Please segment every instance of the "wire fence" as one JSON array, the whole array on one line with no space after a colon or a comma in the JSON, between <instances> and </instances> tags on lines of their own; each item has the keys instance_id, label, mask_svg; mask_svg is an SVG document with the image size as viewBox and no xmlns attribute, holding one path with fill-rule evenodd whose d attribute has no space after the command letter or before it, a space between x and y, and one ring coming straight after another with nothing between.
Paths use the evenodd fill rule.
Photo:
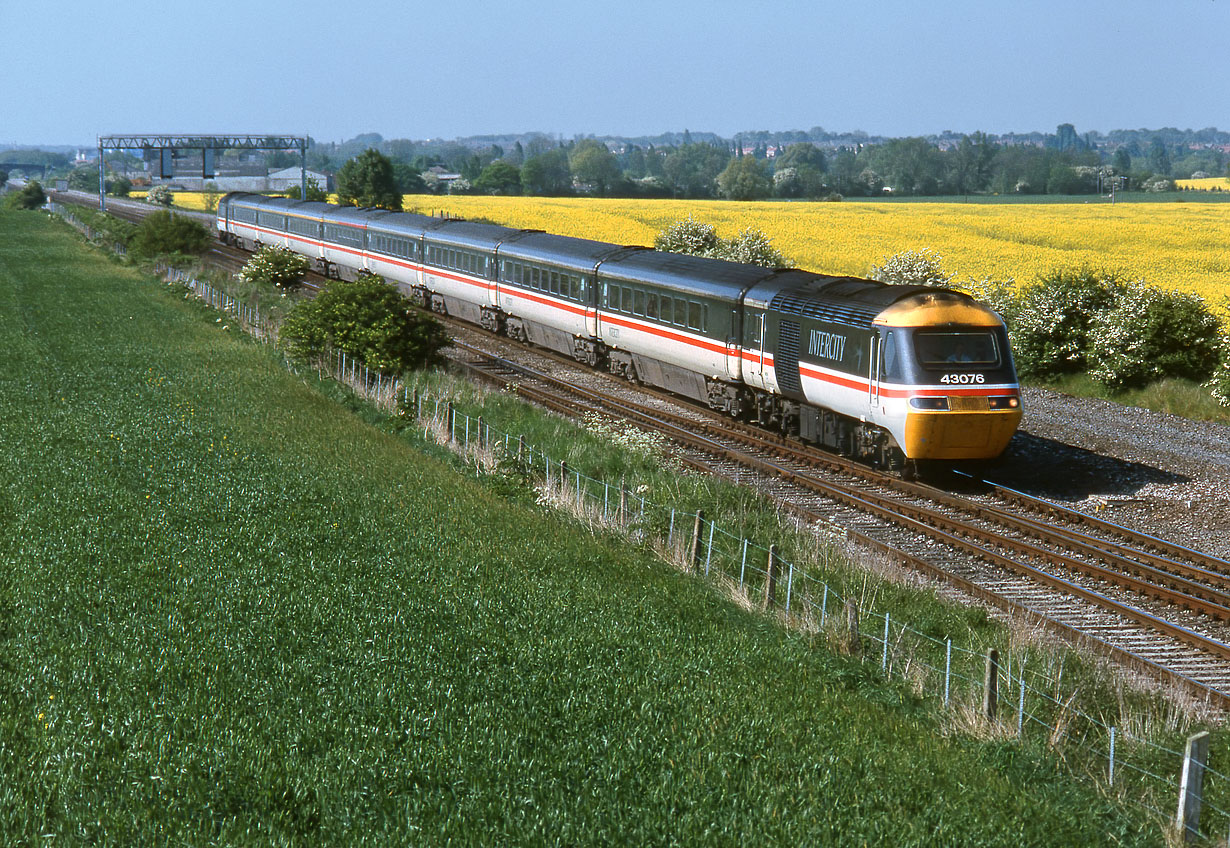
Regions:
<instances>
[{"instance_id":1,"label":"wire fence","mask_svg":"<svg viewBox=\"0 0 1230 848\"><path fill-rule=\"evenodd\" d=\"M652 548L681 569L712 582L742 604L777 616L784 625L824 638L834 649L877 665L886 679L901 681L918 697L933 699L948 711L953 726L984 738L1039 740L1073 763L1079 753L1084 774L1177 829L1185 822L1187 838L1230 833L1230 812L1207 798L1227 796L1230 778L1201 760L1197 735L1189 739L1186 751L1160 744L1148 737L1178 736L1179 717L1160 718L1121 710L1118 725L1077 708L1078 685L1065 670L1062 653L1019 649L976 651L914 626L889 610L842 592L815 573L813 564L782 558L777 545L735 534L704 515L647 500L642 487L590 477L519 435L499 430L483 418L461 411L452 397L420 391L396 377L369 369L358 357L335 351L316 363L317 371L350 387L355 393L385 410L413 416L427 439L449 446L477 470L517 473L537 487L543 501L568 510L593 525L621 533ZM277 338L260 312L214 286L176 269L163 267L164 280L184 286L189 294L236 318L240 327L267 342ZM846 536L839 527L811 528L835 544ZM60 211L60 215L88 235L89 228Z\"/></svg>"}]
</instances>

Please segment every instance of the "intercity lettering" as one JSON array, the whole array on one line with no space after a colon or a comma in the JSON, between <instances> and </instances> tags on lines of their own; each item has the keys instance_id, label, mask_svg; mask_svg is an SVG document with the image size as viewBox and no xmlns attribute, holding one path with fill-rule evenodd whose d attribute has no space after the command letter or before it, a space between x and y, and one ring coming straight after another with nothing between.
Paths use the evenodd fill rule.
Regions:
<instances>
[{"instance_id":1,"label":"intercity lettering","mask_svg":"<svg viewBox=\"0 0 1230 848\"><path fill-rule=\"evenodd\" d=\"M841 362L843 356L846 336L817 330L813 330L810 335L809 346L809 353L813 357Z\"/></svg>"}]
</instances>

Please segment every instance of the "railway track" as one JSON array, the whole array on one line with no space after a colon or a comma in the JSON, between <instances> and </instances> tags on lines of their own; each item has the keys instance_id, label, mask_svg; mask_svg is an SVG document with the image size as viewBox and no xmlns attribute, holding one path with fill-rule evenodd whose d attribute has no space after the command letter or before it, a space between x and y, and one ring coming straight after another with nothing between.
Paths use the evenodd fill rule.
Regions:
<instances>
[{"instance_id":1,"label":"railway track","mask_svg":"<svg viewBox=\"0 0 1230 848\"><path fill-rule=\"evenodd\" d=\"M1047 622L1053 630L1137 669L1181 687L1219 707L1230 707L1230 576L1230 563L982 481L965 481L979 492L974 499L921 483L895 478L751 427L692 410L675 412L640 402L623 393L584 388L462 342L457 364L475 377L510 388L536 403L572 416L595 412L622 419L662 435L681 447L686 464L736 482L754 485L807 522L843 528L848 539L1006 610Z\"/></svg>"},{"instance_id":2,"label":"railway track","mask_svg":"<svg viewBox=\"0 0 1230 848\"><path fill-rule=\"evenodd\" d=\"M1177 686L1223 709L1230 706L1230 562L981 479L955 476L947 481L958 493L927 484L895 478L800 443L691 406L682 406L679 399L587 370L562 357L536 349L531 355L563 364L580 377L564 380L487 350L491 347L506 350L511 343L446 318L460 336L482 339L481 345L457 341L456 365L478 379L509 387L535 403L572 417L597 412L663 435L680 447L682 461L697 469L758 488L805 521L842 528L850 541L945 582L993 606L1039 621L1067 638ZM242 266L249 253L217 244L210 259L234 270ZM143 204L112 204L112 213L134 221L154 210Z\"/></svg>"}]
</instances>

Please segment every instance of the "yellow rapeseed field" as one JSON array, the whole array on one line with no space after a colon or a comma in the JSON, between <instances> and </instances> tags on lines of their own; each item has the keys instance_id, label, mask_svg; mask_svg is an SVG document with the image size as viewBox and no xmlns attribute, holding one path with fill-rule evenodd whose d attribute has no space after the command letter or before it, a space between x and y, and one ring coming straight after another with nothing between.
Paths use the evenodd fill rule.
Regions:
<instances>
[{"instance_id":1,"label":"yellow rapeseed field","mask_svg":"<svg viewBox=\"0 0 1230 848\"><path fill-rule=\"evenodd\" d=\"M1182 189L1210 191L1215 190L1226 191L1230 191L1230 178L1222 177L1207 177L1209 178L1187 179L1180 179L1175 181L1177 186Z\"/></svg>"},{"instance_id":2,"label":"yellow rapeseed field","mask_svg":"<svg viewBox=\"0 0 1230 848\"><path fill-rule=\"evenodd\" d=\"M1089 266L1108 269L1162 287L1195 292L1221 310L1230 291L1230 208L1221 204L1181 203L1056 203L1034 204L888 203L861 202L807 203L598 199L588 198L447 197L406 195L405 210L485 219L496 223L625 244L650 245L656 233L674 221L690 216L715 225L720 236L729 237L748 227L762 230L779 250L803 268L822 272L866 276L871 266L900 251L930 248L942 256L947 270L957 275L955 283L988 277L1025 283L1053 270Z\"/></svg>"},{"instance_id":3,"label":"yellow rapeseed field","mask_svg":"<svg viewBox=\"0 0 1230 848\"><path fill-rule=\"evenodd\" d=\"M1053 270L1089 266L1111 270L1156 286L1198 293L1221 312L1230 308L1230 206L1210 203L1109 203L1098 200L1086 203L992 204L841 202L837 203L756 202L405 195L405 211L450 215L629 245L651 245L656 234L671 223L689 216L715 225L720 236L729 237L748 227L762 230L779 250L802 268L822 272L866 276L871 266L900 251L930 248L941 256L948 271L956 274L955 284L985 278L1026 283ZM191 209L204 209L202 194L176 191L175 205Z\"/></svg>"}]
</instances>

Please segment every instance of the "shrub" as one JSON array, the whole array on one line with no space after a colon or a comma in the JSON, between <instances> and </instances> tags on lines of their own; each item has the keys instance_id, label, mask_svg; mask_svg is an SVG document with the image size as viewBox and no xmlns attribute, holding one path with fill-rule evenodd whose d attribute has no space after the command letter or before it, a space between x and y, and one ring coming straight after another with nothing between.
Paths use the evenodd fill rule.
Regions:
<instances>
[{"instance_id":1,"label":"shrub","mask_svg":"<svg viewBox=\"0 0 1230 848\"><path fill-rule=\"evenodd\" d=\"M1008 323L1018 372L1024 376L1048 378L1085 369L1089 329L1095 315L1113 306L1123 285L1117 274L1083 267L1075 271L1055 271L1023 289L1016 297L1003 305L1004 316Z\"/></svg>"},{"instance_id":2,"label":"shrub","mask_svg":"<svg viewBox=\"0 0 1230 848\"><path fill-rule=\"evenodd\" d=\"M250 258L239 273L239 277L246 282L250 283L270 285L280 289L288 289L298 285L311 266L308 258L287 248L278 246L263 247Z\"/></svg>"},{"instance_id":3,"label":"shrub","mask_svg":"<svg viewBox=\"0 0 1230 848\"><path fill-rule=\"evenodd\" d=\"M732 239L723 239L717 236L714 226L698 221L690 216L686 219L676 221L657 234L654 243L654 250L707 257L774 268L794 267L794 263L772 247L771 242L761 231L751 228L745 229Z\"/></svg>"},{"instance_id":4,"label":"shrub","mask_svg":"<svg viewBox=\"0 0 1230 848\"><path fill-rule=\"evenodd\" d=\"M388 373L398 373L437 362L440 350L451 341L442 326L430 316L412 309L398 291L378 275L363 272L356 281L333 281L316 298L298 303L287 316L281 327L279 342L291 357L308 362L326 355L330 350L340 350L359 358L372 368Z\"/></svg>"},{"instance_id":5,"label":"shrub","mask_svg":"<svg viewBox=\"0 0 1230 848\"><path fill-rule=\"evenodd\" d=\"M113 196L120 197L127 197L132 189L132 184L131 180L121 175L108 183L108 190Z\"/></svg>"},{"instance_id":6,"label":"shrub","mask_svg":"<svg viewBox=\"0 0 1230 848\"><path fill-rule=\"evenodd\" d=\"M148 191L146 197L146 201L152 204L170 207L175 197L167 186L163 185L154 185Z\"/></svg>"},{"instance_id":7,"label":"shrub","mask_svg":"<svg viewBox=\"0 0 1230 848\"><path fill-rule=\"evenodd\" d=\"M47 200L46 195L40 183L36 181L31 180L19 191L13 193L7 201L11 208L28 210L41 208Z\"/></svg>"},{"instance_id":8,"label":"shrub","mask_svg":"<svg viewBox=\"0 0 1230 848\"><path fill-rule=\"evenodd\" d=\"M1222 337L1222 358L1212 377L1204 386L1222 407L1230 407L1230 337Z\"/></svg>"},{"instance_id":9,"label":"shrub","mask_svg":"<svg viewBox=\"0 0 1230 848\"><path fill-rule=\"evenodd\" d=\"M690 216L686 219L676 221L656 235L653 248L659 251L701 256L712 256L717 249L720 241L713 225L701 222Z\"/></svg>"},{"instance_id":10,"label":"shrub","mask_svg":"<svg viewBox=\"0 0 1230 848\"><path fill-rule=\"evenodd\" d=\"M209 231L197 221L182 215L177 215L167 209L149 214L142 222L130 240L129 249L135 254L149 258L199 254L208 249L213 240Z\"/></svg>"},{"instance_id":11,"label":"shrub","mask_svg":"<svg viewBox=\"0 0 1230 848\"><path fill-rule=\"evenodd\" d=\"M722 241L719 248L718 257L725 260L776 268L793 267L793 263L772 247L770 241L761 231L748 227L732 239Z\"/></svg>"},{"instance_id":12,"label":"shrub","mask_svg":"<svg viewBox=\"0 0 1230 848\"><path fill-rule=\"evenodd\" d=\"M1090 377L1112 389L1135 388L1168 376L1200 381L1208 379L1217 367L1221 352L1220 324L1201 297L1191 294L1165 291L1137 282L1124 287L1115 305L1094 315L1089 330L1088 364Z\"/></svg>"},{"instance_id":13,"label":"shrub","mask_svg":"<svg viewBox=\"0 0 1230 848\"><path fill-rule=\"evenodd\" d=\"M928 248L924 248L920 251L905 250L885 259L882 265L873 265L870 272L871 279L887 283L928 286L933 287L946 287L955 275L947 272L943 266L943 257Z\"/></svg>"}]
</instances>

